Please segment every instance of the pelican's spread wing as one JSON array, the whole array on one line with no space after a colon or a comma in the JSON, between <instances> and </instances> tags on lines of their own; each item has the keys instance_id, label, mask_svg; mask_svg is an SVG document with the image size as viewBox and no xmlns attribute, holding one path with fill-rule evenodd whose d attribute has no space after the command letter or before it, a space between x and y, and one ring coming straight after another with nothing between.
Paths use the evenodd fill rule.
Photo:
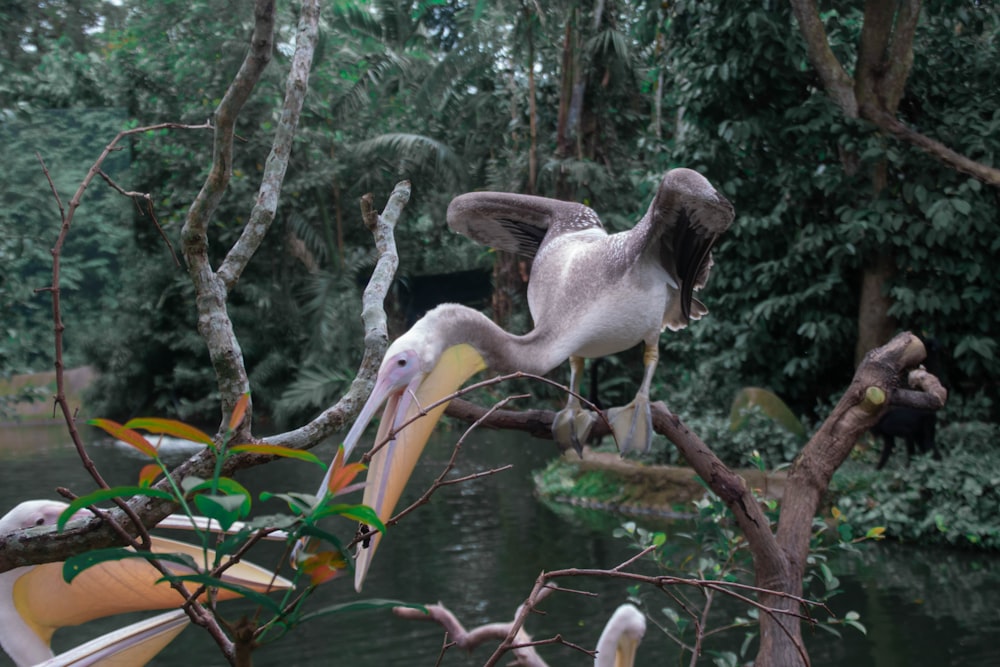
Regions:
<instances>
[{"instance_id":1,"label":"pelican's spread wing","mask_svg":"<svg viewBox=\"0 0 1000 667\"><path fill-rule=\"evenodd\" d=\"M530 258L534 256L546 235L558 234L590 228L604 229L598 217L589 207L580 204L535 196L493 192L473 192L456 197L449 206L447 216L448 225L453 230L481 244Z\"/></svg>"},{"instance_id":2,"label":"pelican's spread wing","mask_svg":"<svg viewBox=\"0 0 1000 667\"><path fill-rule=\"evenodd\" d=\"M704 177L694 171L686 169L673 169L665 175L647 212L633 231L630 250L635 260L654 252L681 296L670 305L664 316L664 325L672 329L682 328L692 319L698 319L707 312L707 308L693 297L693 292L703 287L708 278L713 261L711 251L721 236L730 226L734 218L733 206Z\"/></svg>"}]
</instances>

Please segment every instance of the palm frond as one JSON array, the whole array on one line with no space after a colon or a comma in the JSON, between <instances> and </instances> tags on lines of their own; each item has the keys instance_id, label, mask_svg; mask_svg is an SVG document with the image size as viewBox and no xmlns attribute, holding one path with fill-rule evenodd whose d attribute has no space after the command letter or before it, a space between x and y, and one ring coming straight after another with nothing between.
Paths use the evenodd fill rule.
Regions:
<instances>
[{"instance_id":1,"label":"palm frond","mask_svg":"<svg viewBox=\"0 0 1000 667\"><path fill-rule=\"evenodd\" d=\"M458 181L461 177L463 163L449 145L428 136L420 134L395 132L382 134L367 140L356 143L351 148L361 158L368 156L390 160L396 163L411 163L416 167L430 170L439 176L446 176Z\"/></svg>"}]
</instances>

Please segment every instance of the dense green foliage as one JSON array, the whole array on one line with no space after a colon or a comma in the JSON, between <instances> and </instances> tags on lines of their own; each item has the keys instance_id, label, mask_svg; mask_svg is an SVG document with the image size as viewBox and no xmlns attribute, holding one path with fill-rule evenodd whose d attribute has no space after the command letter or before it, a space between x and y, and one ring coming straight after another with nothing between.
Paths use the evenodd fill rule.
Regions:
<instances>
[{"instance_id":1,"label":"dense green foliage","mask_svg":"<svg viewBox=\"0 0 1000 667\"><path fill-rule=\"evenodd\" d=\"M373 251L354 204L363 192L375 192L377 206L399 178L414 181L414 196L398 235L403 274L436 273L492 264L492 254L445 230L443 209L455 194L477 188L528 191L586 201L615 229L627 228L642 214L663 171L682 164L703 171L736 205L738 220L719 249L713 278L704 296L712 315L679 334L666 335L658 383L725 411L736 387L770 387L800 413L812 411L851 377L862 261L875 252L890 252L895 263L891 313L901 327L930 332L948 349L947 380L958 392L996 397L998 304L990 260L997 254L998 192L859 122L847 121L819 87L786 2L601 3L603 15L571 2L535 3L376 0L327 4L307 102L275 225L229 304L253 382L257 414L291 422L327 405L347 386L360 355L359 287ZM52 167L55 151L23 135L49 109L122 108L130 123L203 122L213 110L243 56L251 22L251 2L141 3L96 3L77 17L77 3L48 3L9 15L0 90L5 145L21 132L15 153L28 156L38 147ZM213 412L215 381L195 328L190 284L146 215L122 223L123 200L97 181L83 203L93 222L79 218L66 262L77 262L69 279L116 285L110 293L99 288L67 316L72 361L88 360L102 370L100 414L127 416L142 410L194 419ZM995 165L1000 147L997 68L1000 13L990 4L970 1L928 5L918 27L913 71L899 112L902 120L978 160ZM5 321L4 367L40 368L49 361L34 345L48 335L43 321L22 315L46 311L45 295L31 294L20 266L40 262L55 233L53 207L29 223L20 217L49 198L46 185L34 178L0 220L0 300L18 317ZM152 193L159 223L176 245L182 220L211 158L207 133L175 131L135 138L128 172L115 176L124 188ZM293 8L281 4L274 62L241 118L231 191L214 219L213 250L228 247L249 210L271 134L294 29ZM840 3L823 17L838 55L848 63L860 29L860 7ZM602 365L600 387L606 403L633 392L639 365L627 356ZM537 177L530 183L531 71L535 85ZM886 162L888 187L873 196L872 170ZM54 177L65 200L73 173L62 166ZM85 133L99 146L112 136L112 128ZM39 230L28 245L7 240L24 237L23 229ZM11 347L11 335L33 346Z\"/></svg>"},{"instance_id":2,"label":"dense green foliage","mask_svg":"<svg viewBox=\"0 0 1000 667\"><path fill-rule=\"evenodd\" d=\"M52 284L52 249L60 230L60 208L65 209L91 163L118 130L125 117L121 109L74 110L52 109L32 111L28 117L16 120L10 117L0 124L0 145L22 147L8 154L8 171L0 186L0 198L4 203L4 233L0 235L0 307L3 313L3 334L0 338L0 367L11 370L48 369L52 367L53 346L39 344L50 340L53 328L51 301L43 289ZM85 332L107 326L106 310L115 307L122 256L129 251L128 230L131 221L127 201L100 185L85 193L84 204L77 222L91 233L68 236L60 272L64 319L80 323L69 330L71 356L66 360L69 365L81 365L85 360L75 342L82 340ZM118 180L129 167L128 155L117 154L107 161L104 172ZM62 202L56 203L35 151L44 158Z\"/></svg>"},{"instance_id":3,"label":"dense green foliage","mask_svg":"<svg viewBox=\"0 0 1000 667\"><path fill-rule=\"evenodd\" d=\"M1000 454L997 450L1000 432L996 424L970 419L951 424L938 430L936 438L945 455L940 462L924 454L908 462L903 451L897 452L887 469L876 473L871 467L871 458L864 463L864 470L853 467L839 471L831 489L838 495L837 505L858 527L885 526L887 537L909 542L936 543L966 548L995 550L1000 547L1000 528L997 524L996 510L1000 503Z\"/></svg>"}]
</instances>

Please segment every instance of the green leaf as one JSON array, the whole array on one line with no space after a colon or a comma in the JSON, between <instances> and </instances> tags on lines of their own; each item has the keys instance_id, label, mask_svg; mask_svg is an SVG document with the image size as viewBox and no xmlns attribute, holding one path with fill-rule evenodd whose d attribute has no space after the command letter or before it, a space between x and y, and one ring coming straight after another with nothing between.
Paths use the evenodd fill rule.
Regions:
<instances>
[{"instance_id":1,"label":"green leaf","mask_svg":"<svg viewBox=\"0 0 1000 667\"><path fill-rule=\"evenodd\" d=\"M61 514L57 522L58 531L62 531L69 519L79 510L101 502L116 498L127 498L137 495L171 500L175 500L174 496L168 492L140 486L121 486L108 489L101 489L80 497L72 501Z\"/></svg>"},{"instance_id":2,"label":"green leaf","mask_svg":"<svg viewBox=\"0 0 1000 667\"><path fill-rule=\"evenodd\" d=\"M952 206L959 214L964 215L968 215L972 212L972 208L971 204L967 201L963 199L954 198L950 200Z\"/></svg>"},{"instance_id":3,"label":"green leaf","mask_svg":"<svg viewBox=\"0 0 1000 667\"><path fill-rule=\"evenodd\" d=\"M98 549L72 556L65 561L63 567L63 578L69 584L82 572L89 568L103 563L137 558L149 561L173 562L195 571L199 568L193 559L187 554L171 553L159 553L139 551L123 548L108 548L104 549Z\"/></svg>"},{"instance_id":4,"label":"green leaf","mask_svg":"<svg viewBox=\"0 0 1000 667\"><path fill-rule=\"evenodd\" d=\"M169 575L164 577L159 581L177 581L189 583L195 583L213 588L223 589L235 592L261 606L277 616L281 616L283 612L281 605L266 595L244 586L222 580L205 573L195 573L183 575Z\"/></svg>"},{"instance_id":5,"label":"green leaf","mask_svg":"<svg viewBox=\"0 0 1000 667\"><path fill-rule=\"evenodd\" d=\"M310 515L317 504L317 500L315 496L309 494L297 493L274 493L265 491L260 494L261 501L266 501L272 499L277 499L285 501L293 511L297 512L303 515Z\"/></svg>"},{"instance_id":6,"label":"green leaf","mask_svg":"<svg viewBox=\"0 0 1000 667\"><path fill-rule=\"evenodd\" d=\"M240 444L230 448L230 452L246 452L295 459L312 463L320 466L324 468L328 467L320 459L310 452L282 446L278 445L256 444Z\"/></svg>"},{"instance_id":7,"label":"green leaf","mask_svg":"<svg viewBox=\"0 0 1000 667\"><path fill-rule=\"evenodd\" d=\"M867 631L865 626L859 622L853 621L846 621L846 624L851 626L859 630L862 634L867 635Z\"/></svg>"},{"instance_id":8,"label":"green leaf","mask_svg":"<svg viewBox=\"0 0 1000 667\"><path fill-rule=\"evenodd\" d=\"M252 499L250 492L242 485L234 479L226 477L221 477L215 480L199 480L198 483L190 486L184 485L186 493L193 494L202 491L209 491L214 493L216 490L221 491L225 494L239 499L239 508L240 518L248 516L251 509ZM226 506L229 507L236 501L227 501Z\"/></svg>"},{"instance_id":9,"label":"green leaf","mask_svg":"<svg viewBox=\"0 0 1000 667\"><path fill-rule=\"evenodd\" d=\"M223 530L228 530L233 524L243 516L241 512L245 498L237 495L204 494L200 494L194 497L194 504L205 516L217 520Z\"/></svg>"},{"instance_id":10,"label":"green leaf","mask_svg":"<svg viewBox=\"0 0 1000 667\"><path fill-rule=\"evenodd\" d=\"M376 528L381 532L385 532L385 528L384 524L371 507L364 505L355 505L339 504L323 508L313 513L312 519L317 520L326 516L334 515L338 515L361 522Z\"/></svg>"}]
</instances>

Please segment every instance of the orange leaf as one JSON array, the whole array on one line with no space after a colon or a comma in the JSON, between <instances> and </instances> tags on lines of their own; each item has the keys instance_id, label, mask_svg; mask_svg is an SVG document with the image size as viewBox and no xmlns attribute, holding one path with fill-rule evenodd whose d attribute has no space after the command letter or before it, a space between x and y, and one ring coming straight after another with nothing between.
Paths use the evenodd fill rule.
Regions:
<instances>
[{"instance_id":1,"label":"orange leaf","mask_svg":"<svg viewBox=\"0 0 1000 667\"><path fill-rule=\"evenodd\" d=\"M350 483L362 471L367 467L360 463L355 463L344 466L344 447L339 446L332 465L329 480L327 486L328 492L334 495Z\"/></svg>"},{"instance_id":2,"label":"orange leaf","mask_svg":"<svg viewBox=\"0 0 1000 667\"><path fill-rule=\"evenodd\" d=\"M144 487L149 487L158 475L162 472L160 467L155 464L148 464L140 470L138 481L139 486Z\"/></svg>"},{"instance_id":3,"label":"orange leaf","mask_svg":"<svg viewBox=\"0 0 1000 667\"><path fill-rule=\"evenodd\" d=\"M111 420L103 419L90 419L87 423L93 426L99 427L117 439L122 441L144 454L152 458L157 458L157 449L139 433L129 428Z\"/></svg>"},{"instance_id":4,"label":"orange leaf","mask_svg":"<svg viewBox=\"0 0 1000 667\"><path fill-rule=\"evenodd\" d=\"M359 463L353 463L333 472L328 483L328 489L330 493L335 495L342 489L351 483L358 474L366 469L366 465Z\"/></svg>"},{"instance_id":5,"label":"orange leaf","mask_svg":"<svg viewBox=\"0 0 1000 667\"><path fill-rule=\"evenodd\" d=\"M179 421L171 419L144 417L132 419L125 423L125 427L142 429L152 433L168 435L182 439L215 447L211 437L199 429Z\"/></svg>"},{"instance_id":6,"label":"orange leaf","mask_svg":"<svg viewBox=\"0 0 1000 667\"><path fill-rule=\"evenodd\" d=\"M324 551L310 556L302 562L301 567L302 571L309 576L312 585L319 585L340 576L347 568L347 563L342 553L335 551Z\"/></svg>"},{"instance_id":7,"label":"orange leaf","mask_svg":"<svg viewBox=\"0 0 1000 667\"><path fill-rule=\"evenodd\" d=\"M234 407L228 426L229 430L235 430L243 420L249 404L250 397L250 393L246 391L240 398Z\"/></svg>"}]
</instances>

